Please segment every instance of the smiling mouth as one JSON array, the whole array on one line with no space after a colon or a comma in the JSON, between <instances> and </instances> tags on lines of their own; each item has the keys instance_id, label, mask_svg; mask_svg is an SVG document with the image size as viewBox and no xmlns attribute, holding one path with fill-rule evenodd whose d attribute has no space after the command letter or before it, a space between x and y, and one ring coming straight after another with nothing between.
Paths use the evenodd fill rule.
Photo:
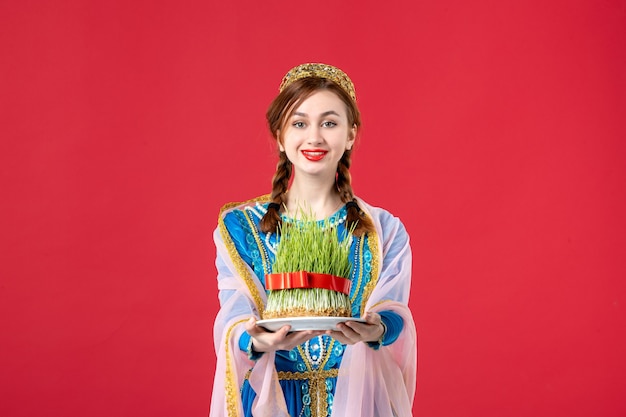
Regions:
<instances>
[{"instance_id":1,"label":"smiling mouth","mask_svg":"<svg viewBox=\"0 0 626 417\"><path fill-rule=\"evenodd\" d=\"M318 161L324 158L324 156L329 152L322 150L303 150L302 153L305 158L310 161Z\"/></svg>"}]
</instances>

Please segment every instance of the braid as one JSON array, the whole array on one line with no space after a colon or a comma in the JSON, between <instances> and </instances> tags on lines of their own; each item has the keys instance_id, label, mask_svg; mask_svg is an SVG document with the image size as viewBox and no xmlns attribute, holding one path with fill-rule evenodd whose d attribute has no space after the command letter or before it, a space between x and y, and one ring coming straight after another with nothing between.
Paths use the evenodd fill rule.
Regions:
<instances>
[{"instance_id":1,"label":"braid","mask_svg":"<svg viewBox=\"0 0 626 417\"><path fill-rule=\"evenodd\" d=\"M278 208L272 204L269 206L267 211L261 220L260 225L261 231L265 233L271 232L272 233L276 232L277 228L281 221L279 212L280 208L284 202L283 197L287 191L292 171L292 164L288 159L285 152L280 152L275 174L272 181L271 203L275 203L278 204Z\"/></svg>"},{"instance_id":2,"label":"braid","mask_svg":"<svg viewBox=\"0 0 626 417\"><path fill-rule=\"evenodd\" d=\"M354 204L347 205L347 210L346 227L351 230L354 226L353 235L360 237L365 233L370 231L374 231L374 226L370 219L361 211L354 197L351 182L351 176L349 170L351 163L351 150L346 150L338 164L337 170L336 183L337 189L341 198L344 203L353 202Z\"/></svg>"},{"instance_id":3,"label":"braid","mask_svg":"<svg viewBox=\"0 0 626 417\"><path fill-rule=\"evenodd\" d=\"M351 175L349 171L351 164L351 150L346 150L343 155L338 164L337 171L336 182L336 186L339 193L342 201L346 203L354 199L353 192L351 184Z\"/></svg>"}]
</instances>

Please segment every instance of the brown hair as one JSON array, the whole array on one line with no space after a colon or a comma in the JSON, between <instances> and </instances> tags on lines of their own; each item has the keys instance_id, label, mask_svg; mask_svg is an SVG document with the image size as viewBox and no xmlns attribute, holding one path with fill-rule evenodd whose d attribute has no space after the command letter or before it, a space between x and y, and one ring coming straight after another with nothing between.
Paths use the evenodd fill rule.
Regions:
<instances>
[{"instance_id":1,"label":"brown hair","mask_svg":"<svg viewBox=\"0 0 626 417\"><path fill-rule=\"evenodd\" d=\"M324 90L333 92L346 104L348 125L357 127L361 125L360 113L356 104L347 92L337 84L329 79L317 77L306 77L294 81L283 89L270 105L266 115L268 126L275 140L280 143L282 139L279 135L297 107L305 100L317 91ZM354 227L353 234L357 237L374 230L373 223L357 205L353 193L349 169L351 164L351 150L346 150L338 164L336 178L336 187L343 202L347 203L351 201L355 203L347 206L346 228L350 229ZM276 232L277 228L281 221L279 209L285 203L284 195L287 191L292 172L292 165L284 152L279 152L279 159L272 183L271 203L265 215L261 220L260 227L262 232Z\"/></svg>"}]
</instances>

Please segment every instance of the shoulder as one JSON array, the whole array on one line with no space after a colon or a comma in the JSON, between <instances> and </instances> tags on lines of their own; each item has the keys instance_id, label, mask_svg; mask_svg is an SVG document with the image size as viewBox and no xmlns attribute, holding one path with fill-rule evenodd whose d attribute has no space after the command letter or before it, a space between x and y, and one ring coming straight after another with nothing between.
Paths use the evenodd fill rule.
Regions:
<instances>
[{"instance_id":1,"label":"shoulder","mask_svg":"<svg viewBox=\"0 0 626 417\"><path fill-rule=\"evenodd\" d=\"M375 226L380 238L383 242L392 239L399 241L408 242L408 234L404 225L400 218L396 216L384 208L371 205L359 198L357 198L359 205L371 218Z\"/></svg>"},{"instance_id":2,"label":"shoulder","mask_svg":"<svg viewBox=\"0 0 626 417\"><path fill-rule=\"evenodd\" d=\"M396 216L384 208L372 205L359 198L357 198L360 207L365 210L367 214L371 217L374 223L378 223L382 225L393 225L397 227L404 227L400 218Z\"/></svg>"},{"instance_id":3,"label":"shoulder","mask_svg":"<svg viewBox=\"0 0 626 417\"><path fill-rule=\"evenodd\" d=\"M267 204L270 200L270 194L260 196L241 202L231 202L226 204L222 206L219 212L219 217L220 221L224 219L228 214L237 211L242 211L248 208L252 208L261 206L266 208Z\"/></svg>"},{"instance_id":4,"label":"shoulder","mask_svg":"<svg viewBox=\"0 0 626 417\"><path fill-rule=\"evenodd\" d=\"M228 231L231 235L234 233L244 232L250 228L249 219L257 223L267 211L267 204L269 201L269 195L264 195L242 202L234 202L228 203L222 206L219 213L218 222L219 227L223 232Z\"/></svg>"}]
</instances>

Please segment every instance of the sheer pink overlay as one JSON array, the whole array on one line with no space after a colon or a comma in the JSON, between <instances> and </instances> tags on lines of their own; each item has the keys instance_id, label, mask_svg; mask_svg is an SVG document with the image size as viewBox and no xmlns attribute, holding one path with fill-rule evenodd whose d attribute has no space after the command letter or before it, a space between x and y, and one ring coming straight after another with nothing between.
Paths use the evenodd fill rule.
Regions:
<instances>
[{"instance_id":1,"label":"sheer pink overlay","mask_svg":"<svg viewBox=\"0 0 626 417\"><path fill-rule=\"evenodd\" d=\"M362 342L347 347L341 363L334 400L332 416L391 417L410 417L416 385L417 357L417 339L415 325L408 307L408 300L411 283L411 253L408 236L401 222L383 209L372 207L359 200L359 204L373 219L378 236L378 281L365 305L365 311L393 310L404 318L404 327L398 339L390 345L374 350ZM259 318L260 304L266 301L265 290L250 268L236 254L228 236L217 229L214 235L217 251L218 286L222 306L214 323L214 339L217 362L210 413L211 417L235 417L243 415L239 390L249 369L255 366L249 376L249 382L257 394L253 410L254 417L289 417L283 395L274 366L274 354L264 354L255 364L238 348L238 340L244 329L244 322L252 316ZM245 204L230 209L242 208Z\"/></svg>"}]
</instances>

